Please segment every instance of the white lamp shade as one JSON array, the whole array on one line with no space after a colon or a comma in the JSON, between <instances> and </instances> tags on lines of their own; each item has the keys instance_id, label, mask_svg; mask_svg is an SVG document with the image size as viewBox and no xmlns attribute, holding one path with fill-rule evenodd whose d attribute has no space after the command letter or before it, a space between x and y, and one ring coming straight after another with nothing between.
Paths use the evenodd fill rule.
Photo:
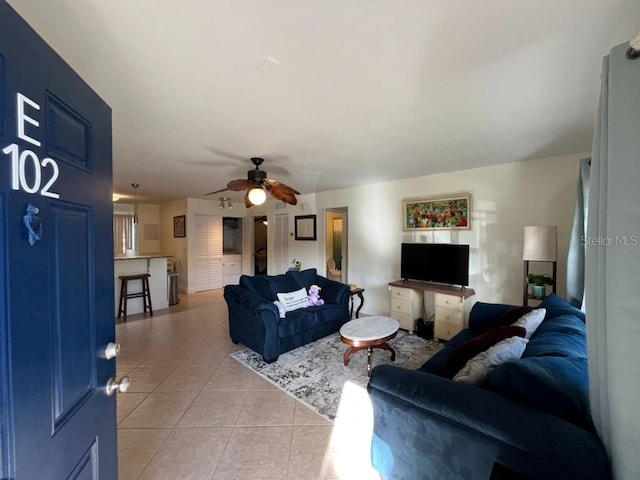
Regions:
<instances>
[{"instance_id":1,"label":"white lamp shade","mask_svg":"<svg viewBox=\"0 0 640 480\"><path fill-rule=\"evenodd\" d=\"M263 189L259 188L254 188L249 191L248 196L249 201L254 205L261 205L265 202L266 198L266 193Z\"/></svg>"},{"instance_id":2,"label":"white lamp shade","mask_svg":"<svg viewBox=\"0 0 640 480\"><path fill-rule=\"evenodd\" d=\"M524 226L524 237L523 260L536 261L557 261L557 226Z\"/></svg>"}]
</instances>

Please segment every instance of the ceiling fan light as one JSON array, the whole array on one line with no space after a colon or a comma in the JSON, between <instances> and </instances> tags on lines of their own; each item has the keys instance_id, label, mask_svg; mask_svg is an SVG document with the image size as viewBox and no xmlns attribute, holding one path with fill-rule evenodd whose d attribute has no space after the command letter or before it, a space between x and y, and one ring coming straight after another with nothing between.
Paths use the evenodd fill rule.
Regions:
<instances>
[{"instance_id":1,"label":"ceiling fan light","mask_svg":"<svg viewBox=\"0 0 640 480\"><path fill-rule=\"evenodd\" d=\"M262 205L266 200L266 192L261 188L255 187L249 191L248 196L249 201L254 205Z\"/></svg>"}]
</instances>

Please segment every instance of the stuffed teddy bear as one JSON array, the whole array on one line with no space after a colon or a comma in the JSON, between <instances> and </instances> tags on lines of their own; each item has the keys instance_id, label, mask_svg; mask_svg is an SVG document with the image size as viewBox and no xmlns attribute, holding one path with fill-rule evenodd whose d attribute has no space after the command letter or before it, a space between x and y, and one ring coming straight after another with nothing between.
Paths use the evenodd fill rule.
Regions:
<instances>
[{"instance_id":1,"label":"stuffed teddy bear","mask_svg":"<svg viewBox=\"0 0 640 480\"><path fill-rule=\"evenodd\" d=\"M320 306L324 304L324 300L320 299L319 296L319 291L322 289L317 285L311 285L309 289L308 301L310 306Z\"/></svg>"}]
</instances>

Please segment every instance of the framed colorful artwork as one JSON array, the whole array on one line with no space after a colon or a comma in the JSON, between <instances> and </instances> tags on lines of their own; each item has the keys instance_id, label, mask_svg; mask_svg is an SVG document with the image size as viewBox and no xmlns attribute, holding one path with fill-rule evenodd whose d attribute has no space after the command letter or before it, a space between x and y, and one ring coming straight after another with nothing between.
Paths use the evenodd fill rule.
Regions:
<instances>
[{"instance_id":1,"label":"framed colorful artwork","mask_svg":"<svg viewBox=\"0 0 640 480\"><path fill-rule=\"evenodd\" d=\"M471 228L471 193L465 193L452 196L419 200L407 200L403 201L403 231L426 230L434 230L449 229L462 230Z\"/></svg>"}]
</instances>

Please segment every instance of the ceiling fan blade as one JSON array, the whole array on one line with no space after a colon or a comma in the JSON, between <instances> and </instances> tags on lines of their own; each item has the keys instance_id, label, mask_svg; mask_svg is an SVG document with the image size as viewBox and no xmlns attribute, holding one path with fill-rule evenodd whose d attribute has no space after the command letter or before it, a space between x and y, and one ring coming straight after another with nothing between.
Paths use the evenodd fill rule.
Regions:
<instances>
[{"instance_id":1,"label":"ceiling fan blade","mask_svg":"<svg viewBox=\"0 0 640 480\"><path fill-rule=\"evenodd\" d=\"M253 205L250 201L248 197L248 191L245 193L244 200L246 208L251 208Z\"/></svg>"},{"instance_id":2,"label":"ceiling fan blade","mask_svg":"<svg viewBox=\"0 0 640 480\"><path fill-rule=\"evenodd\" d=\"M291 188L286 185L276 181L269 179L265 179L265 183L267 191L275 198L291 205L297 205L297 199L295 195L300 193L298 191Z\"/></svg>"},{"instance_id":3,"label":"ceiling fan blade","mask_svg":"<svg viewBox=\"0 0 640 480\"><path fill-rule=\"evenodd\" d=\"M218 156L225 157L230 159L237 160L246 161L247 158L244 156L236 154L238 153L233 153L216 147L210 146L206 146L205 148L212 153Z\"/></svg>"},{"instance_id":4,"label":"ceiling fan blade","mask_svg":"<svg viewBox=\"0 0 640 480\"><path fill-rule=\"evenodd\" d=\"M204 194L203 196L206 196L220 193L228 190L228 188L223 188L225 189L222 189L215 191Z\"/></svg>"},{"instance_id":5,"label":"ceiling fan blade","mask_svg":"<svg viewBox=\"0 0 640 480\"><path fill-rule=\"evenodd\" d=\"M236 191L240 191L247 190L252 188L256 185L254 181L249 180L245 179L236 179L228 182L227 187L228 190Z\"/></svg>"},{"instance_id":6,"label":"ceiling fan blade","mask_svg":"<svg viewBox=\"0 0 640 480\"><path fill-rule=\"evenodd\" d=\"M300 192L282 183L272 179L268 178L267 178L263 181L270 187L276 187L282 190L285 190L292 194L297 195L301 194L300 193Z\"/></svg>"}]
</instances>

